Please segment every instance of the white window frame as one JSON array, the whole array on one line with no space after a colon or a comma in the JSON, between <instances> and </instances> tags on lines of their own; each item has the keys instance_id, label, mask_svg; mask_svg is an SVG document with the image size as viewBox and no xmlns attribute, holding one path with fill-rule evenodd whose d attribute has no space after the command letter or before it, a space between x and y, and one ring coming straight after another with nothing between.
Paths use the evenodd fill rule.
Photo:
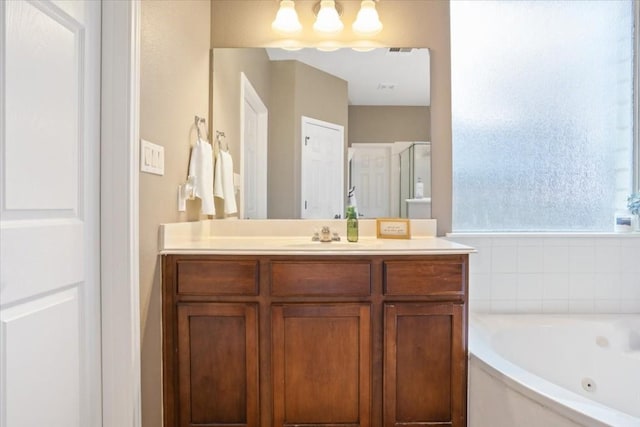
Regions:
<instances>
[{"instance_id":1,"label":"white window frame","mask_svg":"<svg viewBox=\"0 0 640 427\"><path fill-rule=\"evenodd\" d=\"M640 2L634 0L633 4L634 16L634 69L633 73L634 79L633 85L634 95L634 114L633 127L634 131L633 138L633 176L632 191L636 192L640 192L640 50Z\"/></svg>"}]
</instances>

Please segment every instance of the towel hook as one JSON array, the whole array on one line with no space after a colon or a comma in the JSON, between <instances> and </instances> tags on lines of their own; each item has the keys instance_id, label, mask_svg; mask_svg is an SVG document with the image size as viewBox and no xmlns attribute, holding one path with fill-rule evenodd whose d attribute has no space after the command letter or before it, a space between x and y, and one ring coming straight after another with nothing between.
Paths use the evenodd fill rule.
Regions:
<instances>
[{"instance_id":1,"label":"towel hook","mask_svg":"<svg viewBox=\"0 0 640 427\"><path fill-rule=\"evenodd\" d=\"M222 149L221 139L224 138L225 138L225 133L221 131L217 130L216 131L216 140L218 147L218 149ZM225 150L229 152L228 143L225 143Z\"/></svg>"},{"instance_id":2,"label":"towel hook","mask_svg":"<svg viewBox=\"0 0 640 427\"><path fill-rule=\"evenodd\" d=\"M202 140L202 136L200 126L200 124L206 124L206 120L205 118L201 118L196 115L194 120L197 132L198 139ZM208 133L205 126L205 133L207 142L209 138Z\"/></svg>"}]
</instances>

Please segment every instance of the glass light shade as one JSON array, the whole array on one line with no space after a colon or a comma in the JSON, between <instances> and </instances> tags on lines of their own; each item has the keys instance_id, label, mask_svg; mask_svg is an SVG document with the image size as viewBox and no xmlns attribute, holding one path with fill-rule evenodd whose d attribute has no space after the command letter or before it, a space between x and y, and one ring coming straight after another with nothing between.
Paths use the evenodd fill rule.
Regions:
<instances>
[{"instance_id":1,"label":"glass light shade","mask_svg":"<svg viewBox=\"0 0 640 427\"><path fill-rule=\"evenodd\" d=\"M363 0L361 3L361 7L353 24L352 23L352 28L355 33L363 35L374 35L381 31L383 27L375 7L375 2L372 0Z\"/></svg>"},{"instance_id":2,"label":"glass light shade","mask_svg":"<svg viewBox=\"0 0 640 427\"><path fill-rule=\"evenodd\" d=\"M299 32L302 30L302 26L298 18L293 0L282 0L280 3L280 7L277 13L276 17L272 23L272 29L279 32L290 34Z\"/></svg>"},{"instance_id":3,"label":"glass light shade","mask_svg":"<svg viewBox=\"0 0 640 427\"><path fill-rule=\"evenodd\" d=\"M320 3L320 9L318 12L316 20L313 26L314 30L321 33L334 34L340 32L344 27L342 22L336 9L334 0L322 0Z\"/></svg>"}]
</instances>

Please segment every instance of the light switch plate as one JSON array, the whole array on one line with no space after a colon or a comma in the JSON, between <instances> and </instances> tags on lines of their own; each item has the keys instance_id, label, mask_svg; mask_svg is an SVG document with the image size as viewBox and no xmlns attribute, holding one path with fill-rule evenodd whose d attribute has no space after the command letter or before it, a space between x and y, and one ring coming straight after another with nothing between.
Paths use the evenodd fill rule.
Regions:
<instances>
[{"instance_id":1,"label":"light switch plate","mask_svg":"<svg viewBox=\"0 0 640 427\"><path fill-rule=\"evenodd\" d=\"M150 142L143 139L141 139L140 158L140 167L142 172L145 172L158 175L164 175L164 147Z\"/></svg>"}]
</instances>

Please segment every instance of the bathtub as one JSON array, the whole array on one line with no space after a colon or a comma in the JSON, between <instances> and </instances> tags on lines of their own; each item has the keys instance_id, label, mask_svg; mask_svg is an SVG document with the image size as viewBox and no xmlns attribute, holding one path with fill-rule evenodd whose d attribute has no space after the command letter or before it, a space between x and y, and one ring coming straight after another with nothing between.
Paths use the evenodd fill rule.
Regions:
<instances>
[{"instance_id":1,"label":"bathtub","mask_svg":"<svg viewBox=\"0 0 640 427\"><path fill-rule=\"evenodd\" d=\"M471 316L469 334L469 427L560 427L590 426L640 427L640 315L515 315L475 314Z\"/></svg>"}]
</instances>

